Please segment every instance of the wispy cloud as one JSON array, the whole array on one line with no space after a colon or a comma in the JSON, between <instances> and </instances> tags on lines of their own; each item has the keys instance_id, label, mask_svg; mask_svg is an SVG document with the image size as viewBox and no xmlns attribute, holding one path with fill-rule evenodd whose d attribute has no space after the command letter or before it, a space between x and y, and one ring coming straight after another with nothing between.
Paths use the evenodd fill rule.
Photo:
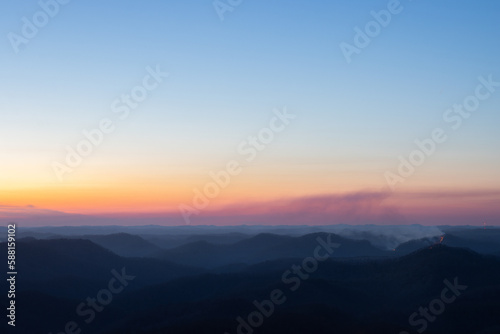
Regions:
<instances>
[{"instance_id":1,"label":"wispy cloud","mask_svg":"<svg viewBox=\"0 0 500 334\"><path fill-rule=\"evenodd\" d=\"M366 224L389 225L415 224L430 225L481 225L485 222L490 225L500 225L500 191L479 190L477 191L454 191L402 193L396 192L361 192L342 194L330 194L292 198L285 198L269 201L240 203L205 211L191 222L195 225L237 225L241 224L276 225L313 225L346 224L362 225ZM95 215L76 214L40 208L31 205L21 206L0 205L0 222L19 222L29 226L49 225L53 226L68 225L145 225L149 224L168 225L184 225L184 221L178 212L143 213L129 213L119 212Z\"/></svg>"},{"instance_id":2,"label":"wispy cloud","mask_svg":"<svg viewBox=\"0 0 500 334\"><path fill-rule=\"evenodd\" d=\"M18 217L21 215L31 216L48 215L60 216L61 215L66 215L66 213L59 211L46 209L38 208L32 205L21 206L17 206L5 205L0 204L0 218Z\"/></svg>"},{"instance_id":3,"label":"wispy cloud","mask_svg":"<svg viewBox=\"0 0 500 334\"><path fill-rule=\"evenodd\" d=\"M366 192L341 195L337 194L305 197L288 199L281 199L269 202L238 204L207 213L201 220L215 218L222 220L226 223L247 223L278 224L294 225L301 224L333 224L340 223L355 224L378 223L383 224L397 221L403 223L405 218L393 207L383 205L383 201L391 194Z\"/></svg>"},{"instance_id":4,"label":"wispy cloud","mask_svg":"<svg viewBox=\"0 0 500 334\"><path fill-rule=\"evenodd\" d=\"M36 225L69 225L85 221L85 216L83 215L67 213L60 211L41 208L31 205L20 206L4 205L0 204L0 222L9 222L26 223L31 226Z\"/></svg>"},{"instance_id":5,"label":"wispy cloud","mask_svg":"<svg viewBox=\"0 0 500 334\"><path fill-rule=\"evenodd\" d=\"M209 222L215 224L285 224L289 225L308 224L314 225L331 224L370 224L391 225L408 224L447 225L482 224L485 220L490 224L500 224L500 207L494 203L500 204L500 191L479 190L470 191L415 192L411 193L395 192L360 192L344 194L334 194L287 199L282 199L266 202L239 204L208 212L197 221L193 221L194 224L205 224Z\"/></svg>"}]
</instances>

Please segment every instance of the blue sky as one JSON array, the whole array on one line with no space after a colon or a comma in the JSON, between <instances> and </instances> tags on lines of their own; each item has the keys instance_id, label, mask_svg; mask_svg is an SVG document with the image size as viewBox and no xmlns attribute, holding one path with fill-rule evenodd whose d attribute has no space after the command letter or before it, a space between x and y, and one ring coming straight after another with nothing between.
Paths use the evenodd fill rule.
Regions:
<instances>
[{"instance_id":1,"label":"blue sky","mask_svg":"<svg viewBox=\"0 0 500 334\"><path fill-rule=\"evenodd\" d=\"M39 187L57 185L49 162L64 159L64 145L73 145L80 140L82 129L94 127L102 118L111 115L110 104L114 99L141 82L148 66L159 65L171 75L139 107L70 178L71 184L100 184L109 171L124 164L131 167L128 175L174 175L181 170L198 179L232 157L239 142L267 124L274 108L287 107L299 117L260 157L255 167L259 175L276 173L277 169L296 179L309 177L313 170L325 175L350 171L347 178L367 179L367 188L383 187L383 171L398 165L397 156L412 151L414 140L428 135L434 127L443 126L442 112L473 92L481 75L500 79L499 2L401 0L402 10L348 65L338 45L342 42L352 43L356 26L362 28L373 19L369 12L385 9L390 1L244 1L220 21L211 1L73 1L60 7L59 13L16 55L7 37L9 32L20 33L24 16L30 18L41 8L36 1L7 2L1 14L0 27L4 37L0 45L0 66L4 80L0 81L2 114L0 147L5 162L2 180L28 180ZM429 171L429 178L422 177L413 187L428 187L442 174L452 170L470 180L455 185L460 188L500 186L499 179L488 181L478 175L493 177L500 162L496 148L500 142L498 131L500 92L483 103L481 107L424 167ZM441 187L454 187L452 178ZM324 193L327 188L318 188L317 193ZM355 191L360 185L356 183L350 190Z\"/></svg>"}]
</instances>

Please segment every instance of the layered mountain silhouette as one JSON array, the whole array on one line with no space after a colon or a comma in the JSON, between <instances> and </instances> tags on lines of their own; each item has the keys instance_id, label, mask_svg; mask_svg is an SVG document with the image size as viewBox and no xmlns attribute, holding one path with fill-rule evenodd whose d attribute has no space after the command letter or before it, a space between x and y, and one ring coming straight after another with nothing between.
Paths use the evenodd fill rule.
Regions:
<instances>
[{"instance_id":1,"label":"layered mountain silhouette","mask_svg":"<svg viewBox=\"0 0 500 334\"><path fill-rule=\"evenodd\" d=\"M214 240L226 239L222 243L210 242L199 235L177 247L163 249L143 236L120 232L107 235L89 234L52 239L21 238L17 244L17 277L16 294L18 320L14 333L61 333L69 321L74 321L84 333L108 334L139 333L151 334L156 333L321 333L417 333L424 318L418 314L421 307L428 308L442 298L443 289L455 284L462 289L453 302L444 304L445 309L431 321L427 321L425 333L499 333L500 295L500 258L494 254L481 254L473 250L483 238L479 231L469 239L446 232L445 237L417 239L401 244L394 250L381 249L364 240L355 240L322 232L299 235L281 235L262 233L231 241L218 234ZM90 299L99 300L114 274L123 270L134 278L102 308L88 324L76 308ZM304 259L312 257L319 238L340 244L327 260L318 262L313 271L294 272L295 268L303 267ZM285 302L273 305L270 316L262 316L262 323L257 326L250 325L249 316L267 310L258 308L271 299L272 291L281 291ZM447 237L453 242L471 246L462 248L446 246ZM420 326L408 320L416 311ZM3 292L9 290L4 280L0 285ZM487 253L495 247L479 248ZM0 248L6 251L6 243L1 243ZM5 334L12 328L3 327Z\"/></svg>"},{"instance_id":2,"label":"layered mountain silhouette","mask_svg":"<svg viewBox=\"0 0 500 334\"><path fill-rule=\"evenodd\" d=\"M87 235L79 236L78 238L90 240L96 244L110 250L118 255L126 257L148 257L161 250L161 248L154 244L145 240L139 236L126 233L115 233L117 234L103 235Z\"/></svg>"},{"instance_id":3,"label":"layered mountain silhouette","mask_svg":"<svg viewBox=\"0 0 500 334\"><path fill-rule=\"evenodd\" d=\"M321 238L325 240L329 238L330 234L326 233L316 233L298 237L269 234L261 234L229 245L213 244L206 241L200 241L191 243L172 249L164 251L156 255L156 257L162 259L170 261L179 262L189 265L207 268L213 268L237 263L246 264L253 264L268 260L287 258L295 258L311 256L318 243L317 239ZM379 249L375 247L366 241L354 240L347 239L336 235L331 236L331 241L340 245L331 256L336 257L380 257L393 255L390 252Z\"/></svg>"}]
</instances>

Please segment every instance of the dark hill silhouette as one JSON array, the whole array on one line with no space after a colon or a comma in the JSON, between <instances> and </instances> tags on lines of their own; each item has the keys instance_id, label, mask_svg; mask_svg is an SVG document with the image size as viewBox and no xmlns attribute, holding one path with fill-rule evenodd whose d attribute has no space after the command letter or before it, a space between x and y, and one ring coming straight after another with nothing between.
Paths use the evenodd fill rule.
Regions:
<instances>
[{"instance_id":1,"label":"dark hill silhouette","mask_svg":"<svg viewBox=\"0 0 500 334\"><path fill-rule=\"evenodd\" d=\"M231 244L251 237L254 234L247 234L231 232L226 233L213 234L197 234L193 235L189 234L180 234L182 235L164 233L166 234L141 234L140 236L147 241L163 249L172 249L187 244L199 241L206 241L213 244Z\"/></svg>"},{"instance_id":2,"label":"dark hill silhouette","mask_svg":"<svg viewBox=\"0 0 500 334\"><path fill-rule=\"evenodd\" d=\"M285 258L295 258L312 256L315 249L319 244L316 238L328 239L330 234L326 233L315 233L297 237L286 236L264 233L229 245L215 245L205 241L201 241L184 245L170 250L159 252L156 257L170 261L205 268L214 268L237 263L244 264L253 264L264 261ZM340 245L331 256L336 257L376 257L393 256L390 252L373 247L368 241L347 239L331 233L331 241Z\"/></svg>"},{"instance_id":3,"label":"dark hill silhouette","mask_svg":"<svg viewBox=\"0 0 500 334\"><path fill-rule=\"evenodd\" d=\"M421 239L411 240L401 244L394 249L395 253L393 253L397 256L402 256L407 255L418 250L434 245L439 242L439 238L425 238Z\"/></svg>"},{"instance_id":4,"label":"dark hill silhouette","mask_svg":"<svg viewBox=\"0 0 500 334\"><path fill-rule=\"evenodd\" d=\"M116 254L125 257L147 257L161 250L161 248L145 240L139 236L126 233L115 233L117 234L101 235L85 235L77 238L83 239L87 239L101 246L110 250Z\"/></svg>"},{"instance_id":5,"label":"dark hill silhouette","mask_svg":"<svg viewBox=\"0 0 500 334\"><path fill-rule=\"evenodd\" d=\"M493 254L500 251L500 238L496 230L483 230L482 229L478 230L464 231L460 233L456 232L446 234L443 241L443 244L452 247L468 248L477 252L485 254Z\"/></svg>"},{"instance_id":6,"label":"dark hill silhouette","mask_svg":"<svg viewBox=\"0 0 500 334\"><path fill-rule=\"evenodd\" d=\"M27 242L18 241L16 255L17 271L23 275L18 275L19 289L32 289L60 296L69 296L77 298L89 293L95 293L95 288L105 286L111 277L111 270L121 271L122 268L126 268L126 272L136 276L130 289L137 289L143 286L167 281L174 278L187 276L200 273L202 270L161 260L148 258L127 258L121 257L89 240L79 239L54 239L50 240L31 240ZM0 243L0 249L6 250L6 243Z\"/></svg>"},{"instance_id":7,"label":"dark hill silhouette","mask_svg":"<svg viewBox=\"0 0 500 334\"><path fill-rule=\"evenodd\" d=\"M428 333L471 333L492 327L497 319L493 310L500 311L498 300L500 293L500 261L466 250L439 246L420 250L402 258L371 262L355 262L331 260L323 263L310 279L304 280L297 291L291 293L281 279L282 269L289 268L290 263L300 263L301 259L272 261L266 265L260 264L246 268L244 273L194 276L187 279L179 279L119 296L120 305L135 305L124 311L128 315L126 323L119 323L108 333L134 333L186 333L194 329L201 330L205 325L205 332L236 333L236 317L246 315L255 310L251 301L269 298L269 292L277 288L287 291L288 301L277 308L277 313L267 320L255 333L302 333L296 329L289 328L287 324L294 324L303 330L309 326L317 329L317 333L385 333L388 329L396 332L407 330L413 333L408 323L408 316L422 306L439 297L444 286L443 279L453 282L456 276L459 283L468 286L456 303L447 307L446 316L449 321L429 325ZM451 319L459 318L463 313L470 323L461 327L464 322ZM479 317L483 322L470 321L472 317ZM329 314L331 318L319 316ZM487 292L488 296L479 297Z\"/></svg>"}]
</instances>

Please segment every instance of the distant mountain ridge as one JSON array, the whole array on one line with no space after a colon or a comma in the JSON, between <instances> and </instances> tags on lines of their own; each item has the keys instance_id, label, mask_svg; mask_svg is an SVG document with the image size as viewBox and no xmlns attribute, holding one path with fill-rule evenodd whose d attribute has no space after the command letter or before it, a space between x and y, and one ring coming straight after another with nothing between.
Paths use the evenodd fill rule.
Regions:
<instances>
[{"instance_id":1,"label":"distant mountain ridge","mask_svg":"<svg viewBox=\"0 0 500 334\"><path fill-rule=\"evenodd\" d=\"M340 333L347 334L367 333L382 334L415 330L408 323L408 316L438 297L445 286L443 280L456 281L467 287L462 296L446 307L446 311L425 332L429 334L448 333L464 334L479 333L495 333L500 309L500 257L479 254L469 249L455 248L434 242L429 246L433 240L416 241L412 247L422 242L425 246L402 256L374 247L368 241L352 240L327 233L314 233L302 236L287 236L265 233L230 244L212 244L206 241L198 241L167 251L160 251L161 256L167 253L174 261L149 258L130 258L120 256L87 239L57 239L37 240L30 237L17 243L18 267L18 297L20 302L18 312L30 320L19 323L15 333L28 334L61 330L69 320L75 319L75 307L108 286L112 268L118 271L125 267L127 274L135 276L126 290L114 296L113 301L92 323L85 327L85 332L100 334L142 333L147 334L166 333L187 334L200 332L209 333L236 333L237 316L245 317L256 309L254 302L268 299L273 289L280 289L286 294L287 302L276 308L273 316L265 320L264 324L256 333L286 333L301 334L309 331L320 334ZM297 291L290 291L290 281L283 281L283 274L312 254L320 238L329 238L341 246L306 279L301 280ZM209 270L186 266L189 261L196 262L196 257L201 262L208 261ZM111 240L138 240L118 234L112 236ZM0 288L6 291L6 282L0 282ZM6 250L6 243L0 243L0 249ZM231 263L224 267L218 266L222 263Z\"/></svg>"},{"instance_id":2,"label":"distant mountain ridge","mask_svg":"<svg viewBox=\"0 0 500 334\"><path fill-rule=\"evenodd\" d=\"M125 257L148 257L161 250L161 248L145 240L141 236L125 233L115 233L117 234L99 235L83 235L74 238L76 238L89 240L105 248L110 250L116 254Z\"/></svg>"},{"instance_id":3,"label":"distant mountain ridge","mask_svg":"<svg viewBox=\"0 0 500 334\"><path fill-rule=\"evenodd\" d=\"M394 256L391 252L385 251L375 247L365 240L352 240L328 233L314 233L296 237L263 233L228 245L214 244L204 241L200 241L183 245L176 248L159 252L155 257L173 262L204 268L213 268L238 263L253 264L269 260L288 258L298 258L312 256L314 250L319 244L317 239L322 237L325 241L328 238L341 246L330 256L335 257L377 257Z\"/></svg>"}]
</instances>

